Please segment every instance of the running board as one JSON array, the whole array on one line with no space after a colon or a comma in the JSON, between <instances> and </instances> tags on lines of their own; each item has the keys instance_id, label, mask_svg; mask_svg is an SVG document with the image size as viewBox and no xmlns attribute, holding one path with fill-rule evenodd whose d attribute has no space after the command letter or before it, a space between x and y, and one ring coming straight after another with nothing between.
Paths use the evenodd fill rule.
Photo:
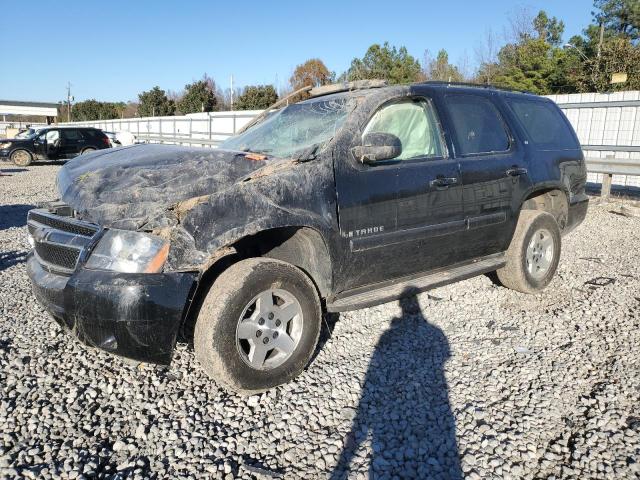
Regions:
<instances>
[{"instance_id":1,"label":"running board","mask_svg":"<svg viewBox=\"0 0 640 480\"><path fill-rule=\"evenodd\" d=\"M454 266L436 270L425 274L419 274L409 277L403 277L394 281L381 283L344 292L332 300L327 302L327 311L332 312L339 312L369 307L412 295L496 270L506 264L504 253L499 253Z\"/></svg>"}]
</instances>

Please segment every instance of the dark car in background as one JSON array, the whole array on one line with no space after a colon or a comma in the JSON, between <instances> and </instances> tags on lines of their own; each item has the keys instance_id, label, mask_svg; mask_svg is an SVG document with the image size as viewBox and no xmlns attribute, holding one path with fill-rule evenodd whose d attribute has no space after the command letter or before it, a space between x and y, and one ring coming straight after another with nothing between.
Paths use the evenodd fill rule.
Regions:
<instances>
[{"instance_id":1,"label":"dark car in background","mask_svg":"<svg viewBox=\"0 0 640 480\"><path fill-rule=\"evenodd\" d=\"M38 130L23 138L6 139L0 140L0 159L8 159L18 166L29 166L33 161L42 160L63 160L94 151L111 147L111 143L105 133L98 129L85 127L52 127Z\"/></svg>"}]
</instances>

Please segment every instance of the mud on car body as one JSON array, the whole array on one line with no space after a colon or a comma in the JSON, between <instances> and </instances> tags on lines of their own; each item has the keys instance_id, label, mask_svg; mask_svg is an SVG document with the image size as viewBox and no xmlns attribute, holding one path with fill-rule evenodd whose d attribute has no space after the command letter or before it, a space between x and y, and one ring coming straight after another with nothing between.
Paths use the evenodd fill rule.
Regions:
<instances>
[{"instance_id":1,"label":"mud on car body","mask_svg":"<svg viewBox=\"0 0 640 480\"><path fill-rule=\"evenodd\" d=\"M68 163L58 175L59 200L29 213L28 226L34 248L27 264L36 297L59 322L89 345L143 362L169 363L179 332L193 337L196 354L205 371L226 387L241 392L261 391L292 379L306 366L316 345L323 311L342 311L370 306L494 270L502 284L523 292L538 292L550 282L560 258L561 236L583 221L587 208L585 163L577 138L566 118L551 101L531 95L478 87L430 83L390 87L356 83L313 90L311 98L277 110L214 150L144 144L91 154L89 158Z\"/></svg>"}]
</instances>

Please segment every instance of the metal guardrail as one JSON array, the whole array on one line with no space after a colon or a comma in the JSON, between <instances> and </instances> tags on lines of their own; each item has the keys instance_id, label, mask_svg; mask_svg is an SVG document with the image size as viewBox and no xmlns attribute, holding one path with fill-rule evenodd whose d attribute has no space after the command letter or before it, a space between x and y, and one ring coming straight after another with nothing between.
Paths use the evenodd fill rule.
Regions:
<instances>
[{"instance_id":1,"label":"metal guardrail","mask_svg":"<svg viewBox=\"0 0 640 480\"><path fill-rule=\"evenodd\" d=\"M604 199L610 197L613 180L613 175L640 176L640 160L636 159L622 159L611 156L603 158L593 158L589 157L585 158L588 173L598 173L602 174L601 195Z\"/></svg>"},{"instance_id":2,"label":"metal guardrail","mask_svg":"<svg viewBox=\"0 0 640 480\"><path fill-rule=\"evenodd\" d=\"M196 145L211 147L217 146L225 140L215 140L204 138L195 138L187 136L170 136L155 134L140 134L135 136L138 143L162 143Z\"/></svg>"},{"instance_id":3,"label":"metal guardrail","mask_svg":"<svg viewBox=\"0 0 640 480\"><path fill-rule=\"evenodd\" d=\"M636 159L622 159L613 157L599 158L595 158L587 157L585 160L587 166L587 170L592 173L600 173L610 175L623 175L640 176L640 160Z\"/></svg>"}]
</instances>

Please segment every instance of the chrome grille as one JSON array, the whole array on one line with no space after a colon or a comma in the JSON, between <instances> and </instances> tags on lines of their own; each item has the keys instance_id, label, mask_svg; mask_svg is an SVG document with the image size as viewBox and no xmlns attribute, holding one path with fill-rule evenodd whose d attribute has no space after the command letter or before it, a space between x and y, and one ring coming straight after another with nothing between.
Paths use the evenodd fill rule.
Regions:
<instances>
[{"instance_id":1,"label":"chrome grille","mask_svg":"<svg viewBox=\"0 0 640 480\"><path fill-rule=\"evenodd\" d=\"M70 275L84 258L96 240L101 230L99 226L68 217L57 215L43 209L37 209L29 211L27 222L28 230L33 240L35 255L42 267L52 272Z\"/></svg>"},{"instance_id":2,"label":"chrome grille","mask_svg":"<svg viewBox=\"0 0 640 480\"><path fill-rule=\"evenodd\" d=\"M59 266L69 270L74 270L80 255L80 250L71 247L41 242L35 244L35 251L40 259L45 262L50 264Z\"/></svg>"},{"instance_id":3,"label":"chrome grille","mask_svg":"<svg viewBox=\"0 0 640 480\"><path fill-rule=\"evenodd\" d=\"M96 234L99 228L96 226L83 222L78 221L69 217L61 217L50 214L43 214L33 210L28 213L28 219L43 225L66 232L80 235L88 237L91 237Z\"/></svg>"}]
</instances>

